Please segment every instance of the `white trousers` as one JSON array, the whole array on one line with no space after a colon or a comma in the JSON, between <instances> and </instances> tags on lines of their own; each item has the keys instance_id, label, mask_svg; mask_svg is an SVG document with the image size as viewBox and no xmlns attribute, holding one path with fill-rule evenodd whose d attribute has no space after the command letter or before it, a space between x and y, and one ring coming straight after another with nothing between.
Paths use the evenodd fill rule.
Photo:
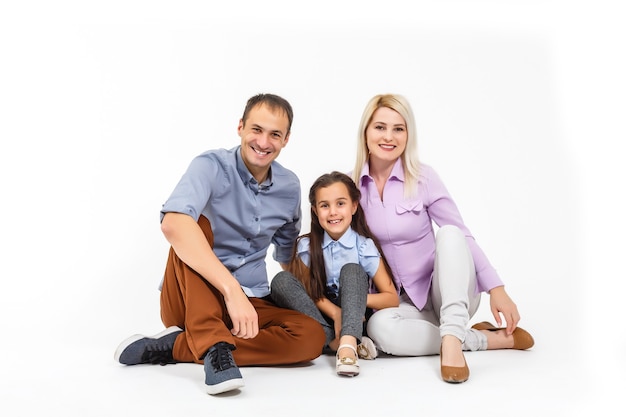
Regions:
<instances>
[{"instance_id":1,"label":"white trousers","mask_svg":"<svg viewBox=\"0 0 626 417\"><path fill-rule=\"evenodd\" d=\"M487 350L487 337L479 331L469 328L469 321L479 307L481 294L476 292L476 273L474 263L464 235L457 226L447 225L440 228L436 235L436 245L433 278L427 303L422 310L418 309L403 291L399 307L382 309L373 314L368 322L367 333L381 351L392 355L403 356L418 356L439 354L442 336L453 335L463 342L463 350Z\"/></svg>"}]
</instances>

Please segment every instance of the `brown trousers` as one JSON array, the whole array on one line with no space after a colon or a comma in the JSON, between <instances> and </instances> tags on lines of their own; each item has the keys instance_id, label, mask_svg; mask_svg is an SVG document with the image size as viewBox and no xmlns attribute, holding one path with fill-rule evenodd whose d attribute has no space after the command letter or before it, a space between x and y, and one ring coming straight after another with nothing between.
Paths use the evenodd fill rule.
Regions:
<instances>
[{"instance_id":1,"label":"brown trousers","mask_svg":"<svg viewBox=\"0 0 626 417\"><path fill-rule=\"evenodd\" d=\"M178 326L184 330L176 339L173 350L173 358L179 362L194 362L202 364L204 356L211 346L221 341L227 342L236 346L233 357L238 366L296 364L313 360L321 354L325 341L325 334L320 324L313 319L296 311L280 308L265 299L250 297L250 301L257 311L259 322L259 334L253 339L243 339L233 336L230 331L231 323L222 294L181 260L170 247L161 294L161 319L165 326ZM214 239L210 223L206 217L200 215L199 224L212 248Z\"/></svg>"}]
</instances>

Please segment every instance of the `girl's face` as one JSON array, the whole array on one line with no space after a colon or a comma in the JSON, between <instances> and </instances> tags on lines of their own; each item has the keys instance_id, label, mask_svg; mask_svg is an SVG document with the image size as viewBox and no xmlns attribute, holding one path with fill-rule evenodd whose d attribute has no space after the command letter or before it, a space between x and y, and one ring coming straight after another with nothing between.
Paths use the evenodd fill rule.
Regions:
<instances>
[{"instance_id":1,"label":"girl's face","mask_svg":"<svg viewBox=\"0 0 626 417\"><path fill-rule=\"evenodd\" d=\"M387 107L380 107L373 113L372 118L366 130L366 142L371 158L390 162L394 161L401 156L406 147L408 137L406 124L404 118L397 112Z\"/></svg>"},{"instance_id":2,"label":"girl's face","mask_svg":"<svg viewBox=\"0 0 626 417\"><path fill-rule=\"evenodd\" d=\"M358 202L351 200L348 190L345 184L338 182L327 187L323 187L318 189L315 194L316 203L313 209L319 220L320 225L329 235L334 240L338 240L347 231L351 224L353 214L356 213Z\"/></svg>"}]
</instances>

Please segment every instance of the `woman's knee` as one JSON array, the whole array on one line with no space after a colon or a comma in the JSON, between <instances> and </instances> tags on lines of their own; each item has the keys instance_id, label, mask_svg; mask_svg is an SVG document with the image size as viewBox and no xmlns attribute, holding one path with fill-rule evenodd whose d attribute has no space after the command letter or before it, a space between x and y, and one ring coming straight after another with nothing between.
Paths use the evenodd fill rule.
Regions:
<instances>
[{"instance_id":1,"label":"woman's knee","mask_svg":"<svg viewBox=\"0 0 626 417\"><path fill-rule=\"evenodd\" d=\"M454 225L445 225L440 227L436 234L436 240L447 239L456 239L460 238L464 239L465 237L463 233L459 227Z\"/></svg>"},{"instance_id":2,"label":"woman's knee","mask_svg":"<svg viewBox=\"0 0 626 417\"><path fill-rule=\"evenodd\" d=\"M444 250L453 250L458 251L463 250L467 251L469 249L467 243L466 237L459 227L452 225L445 225L439 229L436 235L436 248L437 252Z\"/></svg>"},{"instance_id":3,"label":"woman's knee","mask_svg":"<svg viewBox=\"0 0 626 417\"><path fill-rule=\"evenodd\" d=\"M392 307L376 311L368 320L367 325L367 330L368 334L379 336L392 325L393 322L400 319L399 309L396 307Z\"/></svg>"}]
</instances>

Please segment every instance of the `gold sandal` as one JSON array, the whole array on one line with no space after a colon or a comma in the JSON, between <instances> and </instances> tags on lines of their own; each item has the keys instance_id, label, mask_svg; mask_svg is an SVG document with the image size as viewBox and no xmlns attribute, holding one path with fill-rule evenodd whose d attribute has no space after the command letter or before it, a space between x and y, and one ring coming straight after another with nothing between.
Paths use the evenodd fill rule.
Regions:
<instances>
[{"instance_id":1,"label":"gold sandal","mask_svg":"<svg viewBox=\"0 0 626 417\"><path fill-rule=\"evenodd\" d=\"M336 363L336 371L338 375L342 376L346 376L353 377L359 375L359 370L358 359L354 358L347 357L341 358L339 356L339 351L343 348L348 348L354 351L356 357L357 356L357 352L355 347L348 344L344 344L339 346L337 350Z\"/></svg>"},{"instance_id":2,"label":"gold sandal","mask_svg":"<svg viewBox=\"0 0 626 417\"><path fill-rule=\"evenodd\" d=\"M378 352L376 347L373 341L367 336L362 336L361 343L357 345L358 356L360 359L373 360L378 356Z\"/></svg>"}]
</instances>

